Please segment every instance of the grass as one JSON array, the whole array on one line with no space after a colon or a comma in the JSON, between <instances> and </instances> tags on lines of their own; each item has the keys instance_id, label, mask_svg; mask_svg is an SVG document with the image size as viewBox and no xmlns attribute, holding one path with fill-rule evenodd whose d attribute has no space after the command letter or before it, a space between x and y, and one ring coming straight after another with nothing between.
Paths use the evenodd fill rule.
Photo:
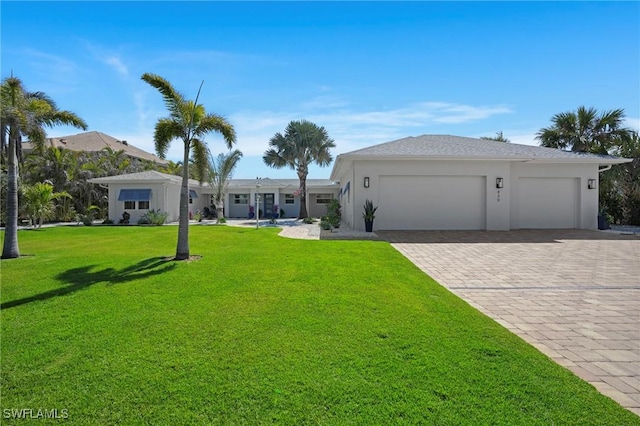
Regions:
<instances>
[{"instance_id":1,"label":"grass","mask_svg":"<svg viewBox=\"0 0 640 426\"><path fill-rule=\"evenodd\" d=\"M335 424L534 425L565 424L639 425L640 419L435 283L385 242L361 241L304 241L277 237L277 230L198 226L191 229L191 251L204 257L194 262L168 262L163 259L174 254L177 227L71 227L19 232L23 258L1 262L2 291L1 408L64 409L73 424Z\"/></svg>"}]
</instances>

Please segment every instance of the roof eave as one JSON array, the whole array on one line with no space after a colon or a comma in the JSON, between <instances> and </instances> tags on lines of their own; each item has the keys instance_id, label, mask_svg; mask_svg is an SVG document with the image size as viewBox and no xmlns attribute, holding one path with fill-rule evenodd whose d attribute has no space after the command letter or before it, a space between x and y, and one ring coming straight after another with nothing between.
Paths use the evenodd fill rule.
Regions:
<instances>
[{"instance_id":1,"label":"roof eave","mask_svg":"<svg viewBox=\"0 0 640 426\"><path fill-rule=\"evenodd\" d=\"M488 156L437 156L415 155L381 155L377 156L367 155L348 155L337 159L331 175L331 179L336 179L335 174L338 168L338 161L343 162L347 160L356 161L384 161L393 160L408 161L412 160L417 161L431 160L442 161L498 161L521 162L552 163L572 163L595 164L620 164L633 161L631 159L619 157L611 158L600 158L596 157L588 158L551 158L524 156L510 156L506 157Z\"/></svg>"}]
</instances>

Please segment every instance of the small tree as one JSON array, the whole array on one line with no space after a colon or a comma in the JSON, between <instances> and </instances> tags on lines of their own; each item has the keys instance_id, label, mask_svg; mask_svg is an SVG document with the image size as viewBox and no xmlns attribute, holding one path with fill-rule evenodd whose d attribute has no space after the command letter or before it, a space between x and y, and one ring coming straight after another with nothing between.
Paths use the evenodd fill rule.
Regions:
<instances>
[{"instance_id":1,"label":"small tree","mask_svg":"<svg viewBox=\"0 0 640 426\"><path fill-rule=\"evenodd\" d=\"M25 186L23 190L23 212L29 217L32 227L35 227L37 222L37 228L41 228L44 220L53 217L55 213L55 207L54 200L65 197L72 198L67 192L54 192L54 187L49 183L35 183L37 184Z\"/></svg>"},{"instance_id":2,"label":"small tree","mask_svg":"<svg viewBox=\"0 0 640 426\"><path fill-rule=\"evenodd\" d=\"M339 228L341 221L341 205L337 199L332 199L330 203L327 206L327 213L323 219L329 223L333 228Z\"/></svg>"},{"instance_id":3,"label":"small tree","mask_svg":"<svg viewBox=\"0 0 640 426\"><path fill-rule=\"evenodd\" d=\"M239 161L242 157L243 153L237 149L226 154L221 153L214 159L209 150L209 183L214 191L213 196L213 202L216 210L217 224L224 218L224 202L226 195L226 191L228 184Z\"/></svg>"}]
</instances>

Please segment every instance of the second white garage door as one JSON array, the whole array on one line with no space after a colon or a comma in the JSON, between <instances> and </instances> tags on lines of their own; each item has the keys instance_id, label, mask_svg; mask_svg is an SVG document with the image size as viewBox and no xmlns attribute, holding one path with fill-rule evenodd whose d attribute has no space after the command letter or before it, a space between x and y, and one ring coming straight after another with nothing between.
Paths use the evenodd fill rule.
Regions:
<instances>
[{"instance_id":1,"label":"second white garage door","mask_svg":"<svg viewBox=\"0 0 640 426\"><path fill-rule=\"evenodd\" d=\"M379 205L375 221L376 228L382 230L481 230L486 228L486 179L482 176L380 176Z\"/></svg>"},{"instance_id":2,"label":"second white garage door","mask_svg":"<svg viewBox=\"0 0 640 426\"><path fill-rule=\"evenodd\" d=\"M570 229L577 228L579 180L574 178L519 178L518 183L518 196L513 198L517 207L517 228L524 229L553 229Z\"/></svg>"}]
</instances>

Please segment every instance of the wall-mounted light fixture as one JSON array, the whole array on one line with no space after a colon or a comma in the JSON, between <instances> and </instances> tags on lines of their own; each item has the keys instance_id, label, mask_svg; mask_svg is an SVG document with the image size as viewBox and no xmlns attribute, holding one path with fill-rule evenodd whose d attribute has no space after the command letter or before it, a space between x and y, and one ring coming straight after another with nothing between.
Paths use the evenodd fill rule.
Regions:
<instances>
[{"instance_id":1,"label":"wall-mounted light fixture","mask_svg":"<svg viewBox=\"0 0 640 426\"><path fill-rule=\"evenodd\" d=\"M496 179L496 188L500 189L503 188L504 184L503 179L504 178L498 177Z\"/></svg>"},{"instance_id":2,"label":"wall-mounted light fixture","mask_svg":"<svg viewBox=\"0 0 640 426\"><path fill-rule=\"evenodd\" d=\"M368 177L364 177L364 188L369 188L370 184L370 178Z\"/></svg>"},{"instance_id":3,"label":"wall-mounted light fixture","mask_svg":"<svg viewBox=\"0 0 640 426\"><path fill-rule=\"evenodd\" d=\"M588 189L596 189L596 179L588 179Z\"/></svg>"}]
</instances>

